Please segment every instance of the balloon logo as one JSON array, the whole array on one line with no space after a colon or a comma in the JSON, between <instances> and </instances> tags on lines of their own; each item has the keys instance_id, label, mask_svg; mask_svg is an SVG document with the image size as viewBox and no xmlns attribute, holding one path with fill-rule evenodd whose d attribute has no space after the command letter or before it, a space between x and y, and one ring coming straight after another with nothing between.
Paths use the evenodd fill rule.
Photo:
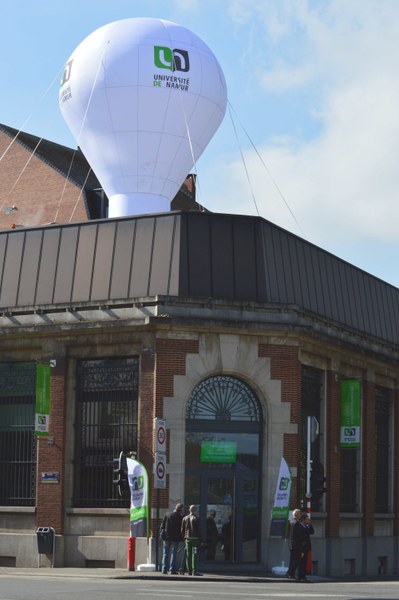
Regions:
<instances>
[{"instance_id":1,"label":"balloon logo","mask_svg":"<svg viewBox=\"0 0 399 600\"><path fill-rule=\"evenodd\" d=\"M192 32L169 21L146 18L132 18L108 24L95 31L80 44L68 60L62 77L59 96L61 112L75 139L101 183L109 199L109 217L169 211L171 201L221 123L225 114L227 99L226 83L218 61L205 43Z\"/></svg>"}]
</instances>

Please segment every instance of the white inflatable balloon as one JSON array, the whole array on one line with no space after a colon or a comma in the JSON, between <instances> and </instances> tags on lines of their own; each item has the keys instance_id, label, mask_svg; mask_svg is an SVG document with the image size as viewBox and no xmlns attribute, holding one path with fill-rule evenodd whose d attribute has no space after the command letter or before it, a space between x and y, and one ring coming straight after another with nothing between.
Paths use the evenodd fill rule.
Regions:
<instances>
[{"instance_id":1,"label":"white inflatable balloon","mask_svg":"<svg viewBox=\"0 0 399 600\"><path fill-rule=\"evenodd\" d=\"M172 199L219 126L225 114L227 97L225 80L218 61L206 44L190 31L169 21L146 18L133 18L112 23L102 27L91 34L78 46L66 64L59 95L61 111L78 144L101 183L109 199L109 217L127 215L168 211Z\"/></svg>"}]
</instances>

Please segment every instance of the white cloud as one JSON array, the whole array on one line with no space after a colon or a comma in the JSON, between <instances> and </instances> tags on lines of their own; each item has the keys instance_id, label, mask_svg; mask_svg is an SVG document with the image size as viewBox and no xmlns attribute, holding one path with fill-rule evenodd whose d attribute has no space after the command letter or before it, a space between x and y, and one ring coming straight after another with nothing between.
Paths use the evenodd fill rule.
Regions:
<instances>
[{"instance_id":1,"label":"white cloud","mask_svg":"<svg viewBox=\"0 0 399 600\"><path fill-rule=\"evenodd\" d=\"M256 154L251 148L245 152L245 158L255 196L262 216L334 251L357 244L395 243L398 238L399 222L399 85L398 68L399 46L399 2L388 0L335 0L330 2L245 2L245 9L238 13L238 3L231 4L236 23L241 24L255 18L263 24L264 36L273 31L271 38L264 37L264 45L270 50L275 45L273 55L268 57L269 66L260 82L264 93L295 94L295 89L307 87L315 91L313 102L309 102L308 112L320 122L316 133L310 140L292 136L279 139L265 139L258 149L273 176L302 227L300 231ZM241 160L237 158L227 164L225 156L215 168L223 182L223 198L216 186L208 195L213 194L209 207L213 210L255 214L254 204ZM296 54L285 47L291 46L296 49Z\"/></svg>"}]
</instances>

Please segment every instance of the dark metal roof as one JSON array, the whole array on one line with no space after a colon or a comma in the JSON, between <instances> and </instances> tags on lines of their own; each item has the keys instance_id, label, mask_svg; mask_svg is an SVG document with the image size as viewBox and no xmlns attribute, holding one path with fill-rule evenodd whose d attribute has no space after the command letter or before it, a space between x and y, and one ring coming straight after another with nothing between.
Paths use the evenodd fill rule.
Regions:
<instances>
[{"instance_id":1,"label":"dark metal roof","mask_svg":"<svg viewBox=\"0 0 399 600\"><path fill-rule=\"evenodd\" d=\"M399 340L399 290L292 234L259 217L193 212L175 212L154 215L0 232L0 310L8 311L47 306L65 306L86 303L100 304L112 301L130 302L135 299L160 295L185 298L214 299L263 305L296 306L324 321L338 324L390 343L397 344Z\"/></svg>"}]
</instances>

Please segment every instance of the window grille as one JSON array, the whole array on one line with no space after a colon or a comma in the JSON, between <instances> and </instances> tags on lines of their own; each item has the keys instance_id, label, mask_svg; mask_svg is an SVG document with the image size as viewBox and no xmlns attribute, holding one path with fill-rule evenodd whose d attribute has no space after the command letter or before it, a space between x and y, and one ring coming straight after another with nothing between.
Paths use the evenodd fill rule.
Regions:
<instances>
[{"instance_id":1,"label":"window grille","mask_svg":"<svg viewBox=\"0 0 399 600\"><path fill-rule=\"evenodd\" d=\"M35 506L35 498L36 442L34 431L35 399L36 395L36 363L0 363L0 506Z\"/></svg>"},{"instance_id":2,"label":"window grille","mask_svg":"<svg viewBox=\"0 0 399 600\"><path fill-rule=\"evenodd\" d=\"M359 511L358 498L358 473L359 469L358 464L358 448L341 448L341 461L340 465L341 477L340 504L340 511L343 512L353 513Z\"/></svg>"},{"instance_id":3,"label":"window grille","mask_svg":"<svg viewBox=\"0 0 399 600\"><path fill-rule=\"evenodd\" d=\"M228 376L213 376L200 383L195 389L188 400L187 409L187 419L192 420L235 421L240 421L259 422L261 418L260 415L260 408L257 399L249 387L244 383L236 378Z\"/></svg>"},{"instance_id":4,"label":"window grille","mask_svg":"<svg viewBox=\"0 0 399 600\"><path fill-rule=\"evenodd\" d=\"M138 377L139 367L138 358L110 359L79 361L77 371L76 416L76 441L74 487L74 507L129 507L129 500L118 497L118 489L113 483L113 459L117 457L122 450L129 451L137 451L138 389Z\"/></svg>"}]
</instances>

